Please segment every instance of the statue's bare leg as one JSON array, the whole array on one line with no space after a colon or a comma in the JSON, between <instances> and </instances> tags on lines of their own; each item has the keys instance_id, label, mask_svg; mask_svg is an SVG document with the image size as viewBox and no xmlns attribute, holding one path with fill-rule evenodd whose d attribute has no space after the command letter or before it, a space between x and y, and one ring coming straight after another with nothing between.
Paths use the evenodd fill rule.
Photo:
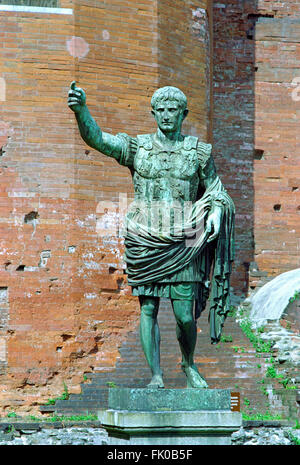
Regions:
<instances>
[{"instance_id":1,"label":"statue's bare leg","mask_svg":"<svg viewBox=\"0 0 300 465\"><path fill-rule=\"evenodd\" d=\"M208 386L204 378L200 374L194 362L194 352L196 344L197 334L196 323L193 314L193 300L178 300L172 299L171 301L177 325L176 326L176 333L179 343L182 355L182 369L187 377L187 387L196 388L207 388Z\"/></svg>"},{"instance_id":2,"label":"statue's bare leg","mask_svg":"<svg viewBox=\"0 0 300 465\"><path fill-rule=\"evenodd\" d=\"M151 370L152 376L151 382L149 383L147 387L164 388L164 385L162 375L162 371L160 367L160 333L157 318L159 306L159 298L153 297L140 296L139 298L141 310L140 327L140 338L142 347L147 361Z\"/></svg>"}]
</instances>

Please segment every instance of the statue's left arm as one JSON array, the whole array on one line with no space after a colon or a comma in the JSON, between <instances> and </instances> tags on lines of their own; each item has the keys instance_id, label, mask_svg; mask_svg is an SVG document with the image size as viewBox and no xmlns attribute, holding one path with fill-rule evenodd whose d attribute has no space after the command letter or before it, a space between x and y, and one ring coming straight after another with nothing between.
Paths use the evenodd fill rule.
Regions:
<instances>
[{"instance_id":1,"label":"statue's left arm","mask_svg":"<svg viewBox=\"0 0 300 465\"><path fill-rule=\"evenodd\" d=\"M233 202L223 185L217 173L211 153L212 148L210 144L198 142L197 152L200 166L199 170L199 174L201 186L204 192L199 201L208 206L208 214L206 222L206 229L209 234L207 241L211 243L209 247L204 249L204 254L205 258L200 266L204 274L211 283L209 292L210 298L210 330L211 342L214 344L220 340L222 329L225 319L230 307L230 278L234 256L234 224L235 210ZM196 317L198 317L205 306L208 295L208 290L200 283L197 289L198 295L196 301Z\"/></svg>"},{"instance_id":2,"label":"statue's left arm","mask_svg":"<svg viewBox=\"0 0 300 465\"><path fill-rule=\"evenodd\" d=\"M200 163L200 182L201 186L204 191L204 196L208 196L210 200L210 209L206 223L206 229L210 234L210 235L206 242L210 242L217 238L220 230L223 214L226 207L234 210L234 206L232 201L217 174L212 154L211 155L212 145L199 142L197 150Z\"/></svg>"}]
</instances>

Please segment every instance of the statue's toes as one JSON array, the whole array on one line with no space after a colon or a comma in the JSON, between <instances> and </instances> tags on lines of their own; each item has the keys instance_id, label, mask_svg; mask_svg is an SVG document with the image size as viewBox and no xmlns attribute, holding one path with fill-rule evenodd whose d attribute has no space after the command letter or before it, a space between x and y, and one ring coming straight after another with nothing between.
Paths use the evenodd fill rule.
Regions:
<instances>
[{"instance_id":1,"label":"statue's toes","mask_svg":"<svg viewBox=\"0 0 300 465\"><path fill-rule=\"evenodd\" d=\"M164 388L164 385L162 377L158 375L157 375L153 377L151 381L147 386L147 388Z\"/></svg>"},{"instance_id":2,"label":"statue's toes","mask_svg":"<svg viewBox=\"0 0 300 465\"><path fill-rule=\"evenodd\" d=\"M197 369L194 369L191 367L184 369L184 371L187 377L187 388L208 388L208 385L205 379L199 373Z\"/></svg>"}]
</instances>

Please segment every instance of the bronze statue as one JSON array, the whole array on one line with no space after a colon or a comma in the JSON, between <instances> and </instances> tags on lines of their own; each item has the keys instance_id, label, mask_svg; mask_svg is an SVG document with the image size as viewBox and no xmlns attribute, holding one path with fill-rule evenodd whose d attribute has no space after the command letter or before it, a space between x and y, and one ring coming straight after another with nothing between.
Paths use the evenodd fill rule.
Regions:
<instances>
[{"instance_id":1,"label":"bronze statue","mask_svg":"<svg viewBox=\"0 0 300 465\"><path fill-rule=\"evenodd\" d=\"M75 113L81 136L89 146L108 156L115 158L120 164L128 167L131 171L136 198L128 210L125 238L125 258L129 283L132 287L132 293L139 297L141 312L140 333L143 350L153 376L148 387L164 388L160 359L160 337L157 316L161 297L170 298L176 321L176 332L182 355L182 368L187 378L187 387L198 388L208 388L206 381L199 373L194 361L194 352L196 341L196 320L205 307L210 293L210 332L212 344L220 340L222 328L229 308L229 281L234 252L234 205L217 175L212 155L212 145L199 141L197 137L183 135L181 131L182 123L188 113L186 96L177 88L169 86L158 89L151 99L152 113L158 125L157 133L132 137L122 133L115 136L101 131L87 109L85 92L76 86L73 80L69 93L68 105Z\"/></svg>"}]
</instances>

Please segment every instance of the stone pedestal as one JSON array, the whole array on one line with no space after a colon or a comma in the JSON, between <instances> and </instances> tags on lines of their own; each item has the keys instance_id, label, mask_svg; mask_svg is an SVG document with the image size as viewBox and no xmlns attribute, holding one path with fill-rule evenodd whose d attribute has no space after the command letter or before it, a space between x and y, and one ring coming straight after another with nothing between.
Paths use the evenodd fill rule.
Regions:
<instances>
[{"instance_id":1,"label":"stone pedestal","mask_svg":"<svg viewBox=\"0 0 300 465\"><path fill-rule=\"evenodd\" d=\"M241 413L231 411L230 391L221 389L150 389L110 388L109 394L108 410L99 412L98 417L109 436L109 445L231 445L231 434L239 429L242 423Z\"/></svg>"}]
</instances>

